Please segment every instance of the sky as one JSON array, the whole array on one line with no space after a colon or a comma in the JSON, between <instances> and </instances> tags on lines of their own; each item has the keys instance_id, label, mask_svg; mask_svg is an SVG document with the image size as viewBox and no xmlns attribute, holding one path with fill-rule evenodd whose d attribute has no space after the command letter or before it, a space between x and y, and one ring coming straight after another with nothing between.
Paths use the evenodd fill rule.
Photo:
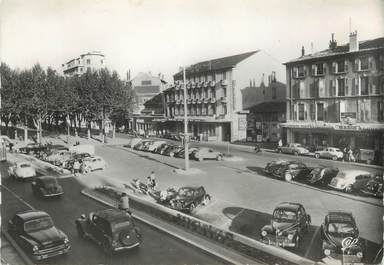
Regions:
<instances>
[{"instance_id":1,"label":"sky","mask_svg":"<svg viewBox=\"0 0 384 265\"><path fill-rule=\"evenodd\" d=\"M186 66L202 61L262 49L283 63L301 55L301 46L304 46L307 52L323 50L327 48L333 32L339 45L347 43L350 30L358 30L358 40L363 40L384 37L384 0L193 0L0 0L0 52L1 60L14 68L24 69L39 63L44 67L51 67L61 72L61 64L89 51L100 51L105 54L108 67L117 71L123 79L130 68L132 77L139 72L162 73L167 81L172 81L172 75L176 73L181 66Z\"/></svg>"}]
</instances>

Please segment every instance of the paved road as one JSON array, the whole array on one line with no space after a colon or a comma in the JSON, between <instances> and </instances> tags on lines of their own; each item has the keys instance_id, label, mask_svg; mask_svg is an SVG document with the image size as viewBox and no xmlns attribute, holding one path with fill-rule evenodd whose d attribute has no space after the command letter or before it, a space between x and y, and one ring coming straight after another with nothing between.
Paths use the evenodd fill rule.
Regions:
<instances>
[{"instance_id":1,"label":"paved road","mask_svg":"<svg viewBox=\"0 0 384 265\"><path fill-rule=\"evenodd\" d=\"M303 245L296 253L305 257L316 260L320 260L324 257L321 252L321 242L319 236L319 228L328 210L344 210L351 211L355 217L362 237L367 240L369 260L373 258L382 243L382 223L383 209L379 200L374 198L346 194L330 190L322 190L298 183L289 183L264 175L262 169L268 161L279 158L279 154L269 153L252 154L239 151L233 161L205 161L201 162L191 161L191 167L201 169L202 173L193 175L181 175L174 173L173 169L183 167L183 160L149 153L132 151L126 148L117 146L97 147L97 153L103 156L109 164L106 170L97 173L110 181L114 179L128 184L132 179L139 177L145 182L145 177L154 169L156 173L160 189L165 189L171 186L178 186L194 184L204 185L214 199L206 211L199 212L198 217L254 238L258 239L261 227L269 222L271 213L276 205L283 201L289 201L302 203L312 217L312 226L309 234L304 238ZM311 159L293 156L289 158L302 160L312 167L318 164L331 165L333 161ZM351 168L351 165L338 163L339 167ZM373 173L378 170L367 169Z\"/></svg>"},{"instance_id":2,"label":"paved road","mask_svg":"<svg viewBox=\"0 0 384 265\"><path fill-rule=\"evenodd\" d=\"M59 179L64 189L65 194L61 199L49 200L44 200L33 196L29 182L21 182L8 178L6 171L7 165L3 163L0 166L2 178L2 189L1 187L2 201L1 210L3 222L7 222L13 214L24 210L28 210L29 206L24 201L33 207L48 212L52 217L56 225L64 231L68 236L71 242L72 248L71 252L67 255L57 257L44 261L38 263L41 264L53 264L57 265L66 264L114 264L213 264L222 264L222 261L219 260L163 233L141 222L136 222L143 234L143 243L138 249L120 253L113 256L106 256L101 249L92 242L83 240L78 237L76 231L74 224L74 220L82 214L90 211L104 209L105 207L98 203L80 194L82 186L76 179L72 178Z\"/></svg>"}]
</instances>

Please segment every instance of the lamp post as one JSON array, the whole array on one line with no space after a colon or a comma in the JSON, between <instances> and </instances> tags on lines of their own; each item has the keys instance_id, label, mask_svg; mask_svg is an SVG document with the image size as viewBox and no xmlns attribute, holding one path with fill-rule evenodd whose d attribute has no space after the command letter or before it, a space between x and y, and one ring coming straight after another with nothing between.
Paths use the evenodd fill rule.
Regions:
<instances>
[{"instance_id":1,"label":"lamp post","mask_svg":"<svg viewBox=\"0 0 384 265\"><path fill-rule=\"evenodd\" d=\"M184 143L185 161L185 171L188 171L189 169L189 160L188 143L189 139L188 134L188 124L187 109L187 105L186 98L187 100L186 83L186 78L185 67L183 67L183 80L184 98L183 100L184 104Z\"/></svg>"}]
</instances>

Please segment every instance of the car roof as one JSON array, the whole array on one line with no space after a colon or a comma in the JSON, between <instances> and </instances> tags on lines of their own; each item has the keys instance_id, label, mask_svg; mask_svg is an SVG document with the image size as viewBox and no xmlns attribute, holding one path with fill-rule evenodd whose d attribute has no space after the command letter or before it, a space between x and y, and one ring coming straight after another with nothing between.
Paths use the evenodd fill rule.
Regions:
<instances>
[{"instance_id":1,"label":"car roof","mask_svg":"<svg viewBox=\"0 0 384 265\"><path fill-rule=\"evenodd\" d=\"M348 174L355 175L373 175L370 172L362 170L348 169L347 170L343 170L339 171L342 172L348 175Z\"/></svg>"},{"instance_id":2,"label":"car roof","mask_svg":"<svg viewBox=\"0 0 384 265\"><path fill-rule=\"evenodd\" d=\"M182 188L194 189L198 189L202 187L203 186L193 185L190 185L181 187Z\"/></svg>"},{"instance_id":3,"label":"car roof","mask_svg":"<svg viewBox=\"0 0 384 265\"><path fill-rule=\"evenodd\" d=\"M124 211L116 209L105 209L107 210L103 210L95 212L93 213L100 217L106 220L111 223L118 223L122 221L131 220L131 217Z\"/></svg>"},{"instance_id":4,"label":"car roof","mask_svg":"<svg viewBox=\"0 0 384 265\"><path fill-rule=\"evenodd\" d=\"M301 207L303 207L302 204L298 203L288 202L284 202L280 203L278 206L277 205L275 209L285 209L289 210L296 211Z\"/></svg>"},{"instance_id":5,"label":"car roof","mask_svg":"<svg viewBox=\"0 0 384 265\"><path fill-rule=\"evenodd\" d=\"M351 223L349 222L354 222L354 220L353 216L351 212L341 211L329 211L326 217L328 220L328 222L346 222Z\"/></svg>"},{"instance_id":6,"label":"car roof","mask_svg":"<svg viewBox=\"0 0 384 265\"><path fill-rule=\"evenodd\" d=\"M18 165L28 164L26 165L32 166L32 164L30 162L26 161L19 161L15 163L17 164L16 165L20 166Z\"/></svg>"},{"instance_id":7,"label":"car roof","mask_svg":"<svg viewBox=\"0 0 384 265\"><path fill-rule=\"evenodd\" d=\"M46 212L42 211L41 211L29 210L31 211L27 211L15 214L23 220L26 221L31 220L42 217L50 217Z\"/></svg>"}]
</instances>

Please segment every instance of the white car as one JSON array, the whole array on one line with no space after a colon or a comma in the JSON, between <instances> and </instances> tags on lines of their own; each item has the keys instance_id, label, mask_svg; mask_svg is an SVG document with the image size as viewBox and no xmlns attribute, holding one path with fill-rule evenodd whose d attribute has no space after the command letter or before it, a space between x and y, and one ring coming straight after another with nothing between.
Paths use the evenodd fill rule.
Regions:
<instances>
[{"instance_id":1,"label":"white car","mask_svg":"<svg viewBox=\"0 0 384 265\"><path fill-rule=\"evenodd\" d=\"M340 170L337 175L333 178L328 186L335 189L340 190L347 192L351 192L354 190L359 190L373 177L369 172L361 170Z\"/></svg>"},{"instance_id":2,"label":"white car","mask_svg":"<svg viewBox=\"0 0 384 265\"><path fill-rule=\"evenodd\" d=\"M106 163L102 157L98 156L93 156L91 157L87 157L83 159L84 167L85 172L90 172L98 169L102 169L102 170L106 168Z\"/></svg>"},{"instance_id":3,"label":"white car","mask_svg":"<svg viewBox=\"0 0 384 265\"><path fill-rule=\"evenodd\" d=\"M155 151L157 148L163 144L168 143L165 141L157 141L153 142L148 148L148 151L151 152Z\"/></svg>"},{"instance_id":4,"label":"white car","mask_svg":"<svg viewBox=\"0 0 384 265\"><path fill-rule=\"evenodd\" d=\"M335 160L342 159L344 154L343 153L340 149L333 147L328 147L321 150L319 150L315 151L315 157L318 158L327 158Z\"/></svg>"},{"instance_id":5,"label":"white car","mask_svg":"<svg viewBox=\"0 0 384 265\"><path fill-rule=\"evenodd\" d=\"M16 162L15 164L8 168L8 175L13 177L16 179L24 179L31 178L36 176L36 172L35 168L33 168L31 163L27 162Z\"/></svg>"}]
</instances>

